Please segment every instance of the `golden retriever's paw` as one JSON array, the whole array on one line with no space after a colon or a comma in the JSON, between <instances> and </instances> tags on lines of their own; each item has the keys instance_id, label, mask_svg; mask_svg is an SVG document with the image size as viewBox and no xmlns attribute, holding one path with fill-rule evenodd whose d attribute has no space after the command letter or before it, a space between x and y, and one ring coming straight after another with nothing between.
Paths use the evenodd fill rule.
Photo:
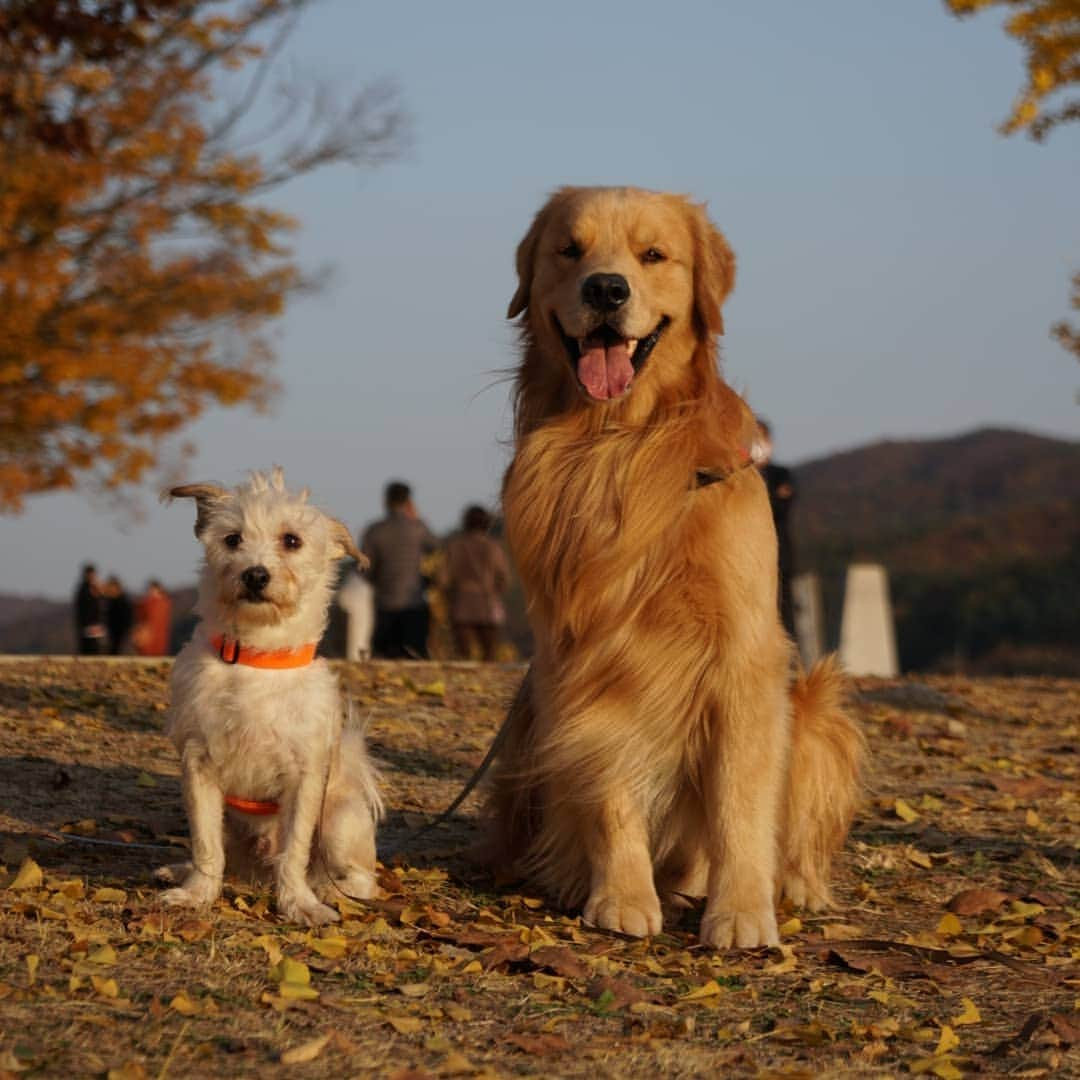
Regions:
<instances>
[{"instance_id":1,"label":"golden retriever's paw","mask_svg":"<svg viewBox=\"0 0 1080 1080\"><path fill-rule=\"evenodd\" d=\"M790 872L784 876L782 884L782 895L789 900L794 906L805 909L811 912L819 912L829 909L832 905L831 897L827 888L809 881L801 875L795 872Z\"/></svg>"},{"instance_id":2,"label":"golden retriever's paw","mask_svg":"<svg viewBox=\"0 0 1080 1080\"><path fill-rule=\"evenodd\" d=\"M651 896L622 896L606 893L594 893L586 903L583 913L583 921L592 926L621 932L636 937L643 937L659 933L662 928L662 915L659 901L655 894Z\"/></svg>"},{"instance_id":3,"label":"golden retriever's paw","mask_svg":"<svg viewBox=\"0 0 1080 1080\"><path fill-rule=\"evenodd\" d=\"M221 880L212 878L198 871L192 871L184 881L183 885L168 890L161 894L161 900L164 905L174 907L196 907L209 906L221 893Z\"/></svg>"},{"instance_id":4,"label":"golden retriever's paw","mask_svg":"<svg viewBox=\"0 0 1080 1080\"><path fill-rule=\"evenodd\" d=\"M701 924L700 939L703 944L719 949L740 948L753 948L779 945L779 935L774 910L770 906L751 911L706 911Z\"/></svg>"},{"instance_id":5,"label":"golden retriever's paw","mask_svg":"<svg viewBox=\"0 0 1080 1080\"><path fill-rule=\"evenodd\" d=\"M313 927L340 921L340 916L334 909L320 902L313 892L306 895L283 894L279 892L276 906L279 916L285 921Z\"/></svg>"}]
</instances>

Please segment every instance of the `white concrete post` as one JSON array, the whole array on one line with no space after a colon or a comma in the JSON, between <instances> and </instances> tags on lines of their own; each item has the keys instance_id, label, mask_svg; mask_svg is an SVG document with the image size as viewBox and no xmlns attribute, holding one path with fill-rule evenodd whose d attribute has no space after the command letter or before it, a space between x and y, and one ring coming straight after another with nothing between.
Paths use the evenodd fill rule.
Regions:
<instances>
[{"instance_id":1,"label":"white concrete post","mask_svg":"<svg viewBox=\"0 0 1080 1080\"><path fill-rule=\"evenodd\" d=\"M792 578L792 589L796 640L804 667L810 668L824 653L824 621L821 582L816 573L803 573Z\"/></svg>"},{"instance_id":2,"label":"white concrete post","mask_svg":"<svg viewBox=\"0 0 1080 1080\"><path fill-rule=\"evenodd\" d=\"M893 619L886 568L878 564L851 564L847 570L841 627L840 660L849 674L895 677L899 671Z\"/></svg>"}]
</instances>

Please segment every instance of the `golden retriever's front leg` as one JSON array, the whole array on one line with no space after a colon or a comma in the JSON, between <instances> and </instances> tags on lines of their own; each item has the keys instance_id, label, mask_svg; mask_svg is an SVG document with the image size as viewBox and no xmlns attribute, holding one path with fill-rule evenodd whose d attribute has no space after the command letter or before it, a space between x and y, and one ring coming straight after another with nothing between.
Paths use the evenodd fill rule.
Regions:
<instances>
[{"instance_id":1,"label":"golden retriever's front leg","mask_svg":"<svg viewBox=\"0 0 1080 1080\"><path fill-rule=\"evenodd\" d=\"M590 893L583 912L584 922L639 937L659 933L662 926L661 908L654 882L646 822L633 797L625 793L611 797L594 810L585 810L580 821L580 834L586 847L590 868Z\"/></svg>"},{"instance_id":2,"label":"golden retriever's front leg","mask_svg":"<svg viewBox=\"0 0 1080 1080\"><path fill-rule=\"evenodd\" d=\"M191 868L182 884L163 893L161 899L167 906L201 906L212 903L220 894L225 866L224 827L224 795L211 770L210 763L203 748L189 741L182 752L182 786L191 835L192 853Z\"/></svg>"},{"instance_id":3,"label":"golden retriever's front leg","mask_svg":"<svg viewBox=\"0 0 1080 1080\"><path fill-rule=\"evenodd\" d=\"M702 943L719 948L750 948L779 944L774 900L781 793L786 758L787 716L783 699L769 693L766 706L746 707L742 715L724 719L722 729L714 732L705 797L709 836L707 902L700 929Z\"/></svg>"},{"instance_id":4,"label":"golden retriever's front leg","mask_svg":"<svg viewBox=\"0 0 1080 1080\"><path fill-rule=\"evenodd\" d=\"M325 777L323 768L311 767L302 773L296 788L283 796L280 811L283 816L281 853L278 857L276 877L277 911L284 920L312 926L338 921L340 917L333 909L319 901L308 880L312 846L322 802Z\"/></svg>"}]
</instances>

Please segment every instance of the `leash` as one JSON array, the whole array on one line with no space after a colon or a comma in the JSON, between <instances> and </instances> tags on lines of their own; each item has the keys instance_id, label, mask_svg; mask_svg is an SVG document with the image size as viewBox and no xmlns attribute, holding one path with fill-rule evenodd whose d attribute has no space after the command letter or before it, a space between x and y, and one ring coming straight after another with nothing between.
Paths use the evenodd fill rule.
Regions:
<instances>
[{"instance_id":1,"label":"leash","mask_svg":"<svg viewBox=\"0 0 1080 1080\"><path fill-rule=\"evenodd\" d=\"M475 789L489 769L505 742L508 734L510 718L531 688L531 665L518 687L513 700L482 761L449 806L435 818L421 826L408 835L389 852L381 858L384 864L399 856L412 847L423 837L439 826L447 822Z\"/></svg>"}]
</instances>

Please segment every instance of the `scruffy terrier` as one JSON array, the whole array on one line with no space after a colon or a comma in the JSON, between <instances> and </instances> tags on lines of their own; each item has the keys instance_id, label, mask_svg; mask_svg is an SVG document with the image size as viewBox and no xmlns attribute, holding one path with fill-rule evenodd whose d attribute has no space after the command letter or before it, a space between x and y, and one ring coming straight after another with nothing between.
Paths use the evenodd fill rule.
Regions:
<instances>
[{"instance_id":1,"label":"scruffy terrier","mask_svg":"<svg viewBox=\"0 0 1080 1080\"><path fill-rule=\"evenodd\" d=\"M314 652L326 624L338 560L348 556L365 563L345 525L307 504L307 492L287 492L280 468L267 475L252 473L249 484L230 491L211 484L190 484L166 490L162 498L194 498L197 509L195 533L206 549L196 611L201 619L189 644L178 654L172 674L168 730L181 756L183 792L191 830L192 862L159 870L158 879L179 884L162 895L166 905L205 905L218 898L227 862L231 873L252 877L272 869L278 914L285 920L314 926L338 920L338 913L324 902L339 894L367 899L375 893L375 828L382 807L361 730L343 723L344 708L337 678Z\"/></svg>"}]
</instances>

